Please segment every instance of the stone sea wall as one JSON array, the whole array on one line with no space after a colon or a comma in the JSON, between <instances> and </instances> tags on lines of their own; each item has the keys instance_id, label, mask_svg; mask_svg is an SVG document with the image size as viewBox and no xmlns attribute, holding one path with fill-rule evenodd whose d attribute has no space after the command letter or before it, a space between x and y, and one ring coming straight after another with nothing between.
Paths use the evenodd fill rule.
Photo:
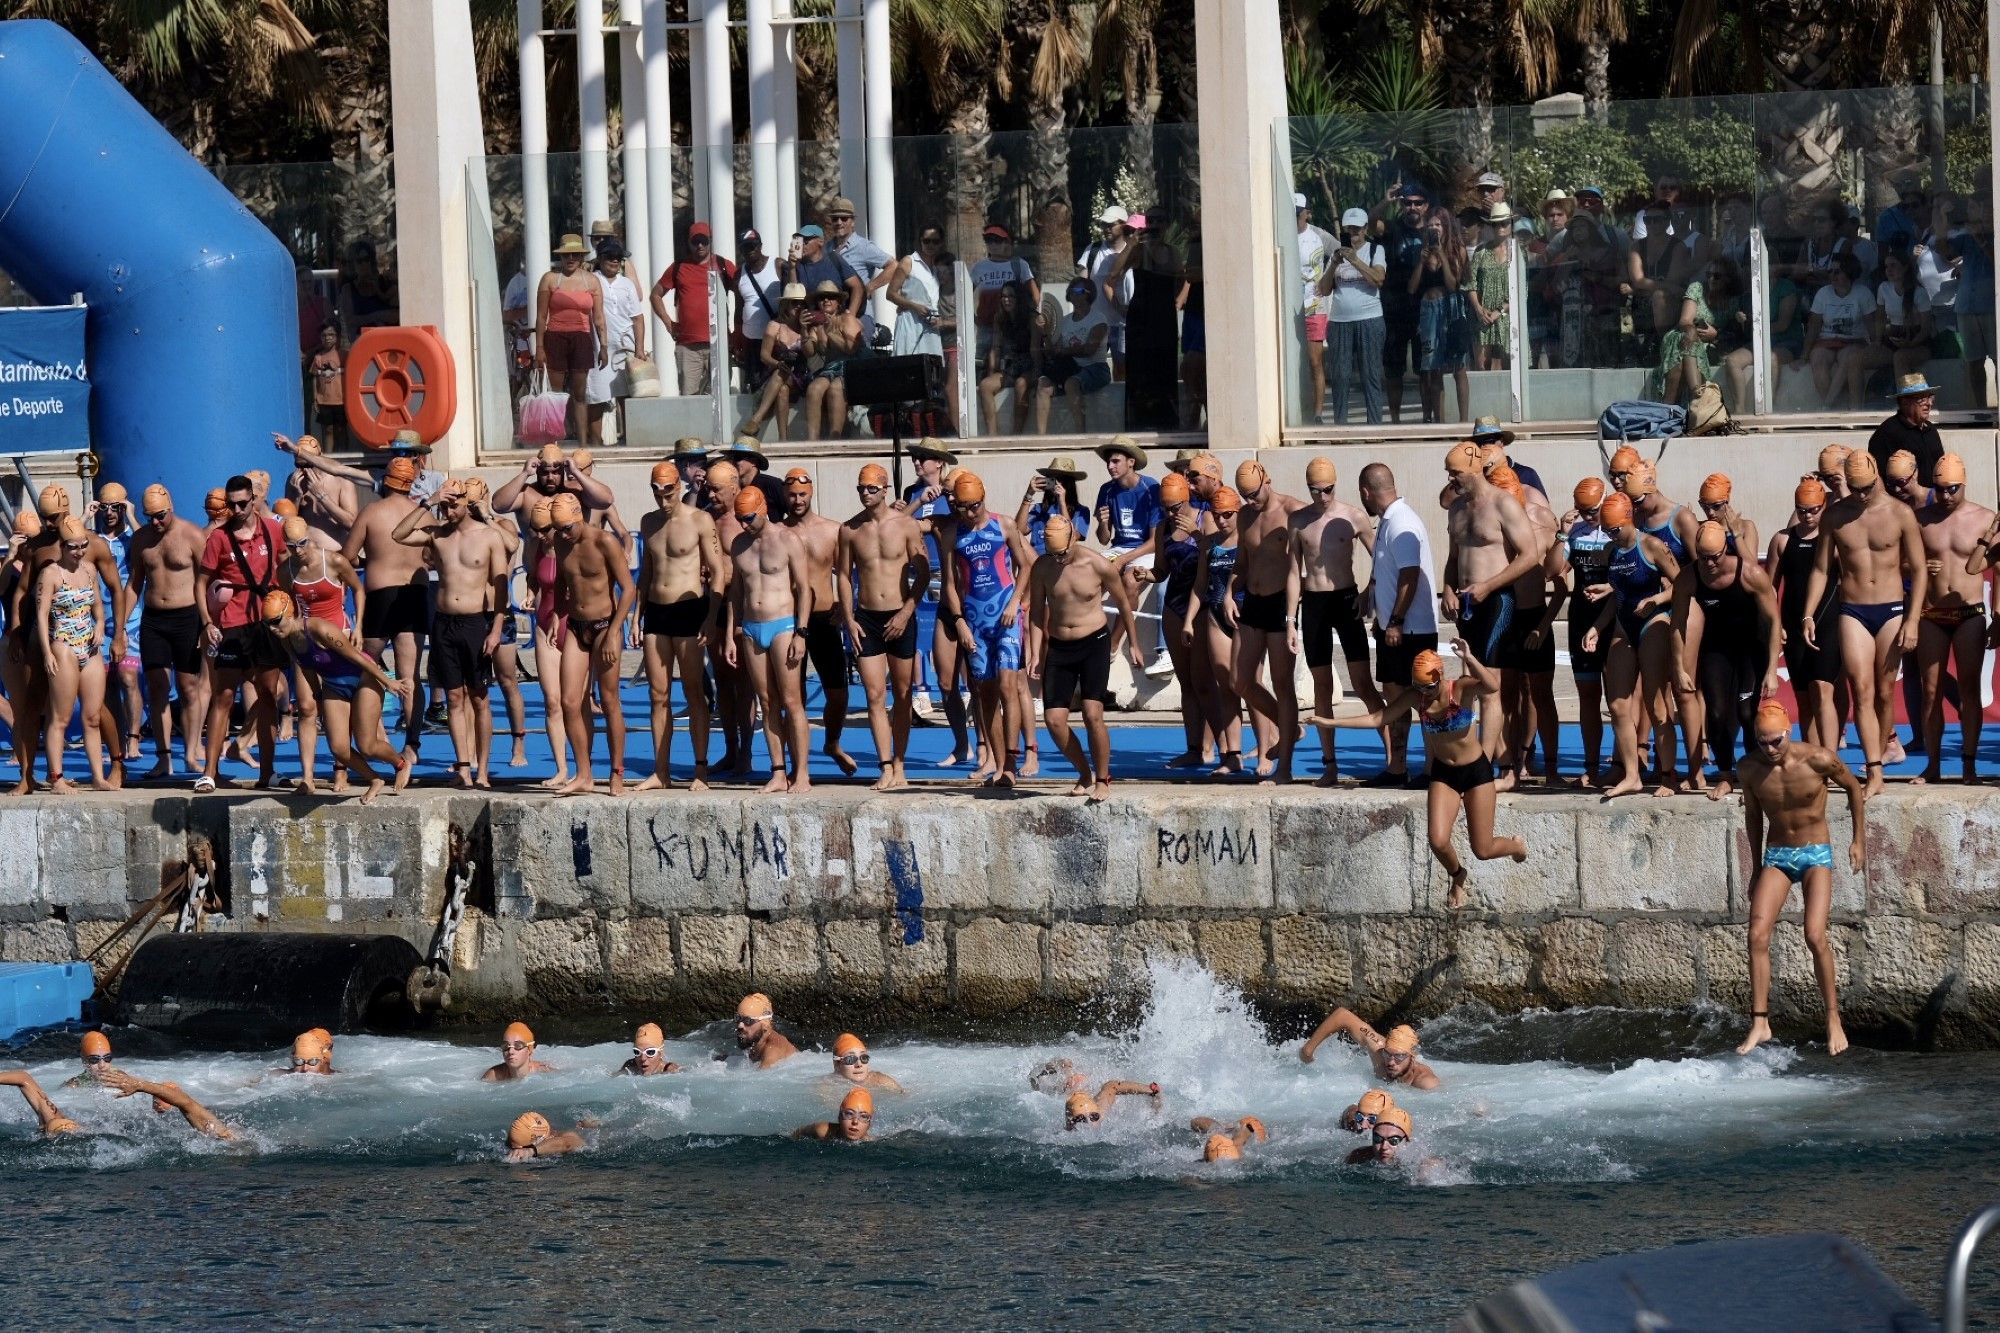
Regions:
<instances>
[{"instance_id":1,"label":"stone sea wall","mask_svg":"<svg viewBox=\"0 0 2000 1333\"><path fill-rule=\"evenodd\" d=\"M142 793L0 803L0 957L62 959L93 949L160 887L162 873L204 838L217 852L228 915L207 928L396 933L427 949L444 899L455 835L476 864L473 899L454 949L453 1017L644 1012L674 1021L716 1016L750 987L770 991L786 1013L959 1013L976 1019L1132 996L1151 958L1193 957L1276 1012L1316 1010L1335 1002L1425 1015L1472 1000L1496 1007L1748 1005L1744 929L1749 851L1735 802L1633 798L1608 808L1587 797L1503 797L1499 831L1526 836L1530 860L1474 865L1471 906L1453 917L1442 910L1446 884L1428 854L1421 795L1131 784L1099 808L1049 793L990 798L937 788L886 796L839 788L794 801L736 792L615 799L414 792L364 809L351 801ZM1837 857L1832 935L1850 1029L1889 1041L1964 1047L2000 1044L2000 793L1903 789L1872 807L1866 875L1845 868L1845 808L1835 799ZM1774 940L1774 1020L1798 1031L1815 1025L1819 1006L1794 900Z\"/></svg>"}]
</instances>

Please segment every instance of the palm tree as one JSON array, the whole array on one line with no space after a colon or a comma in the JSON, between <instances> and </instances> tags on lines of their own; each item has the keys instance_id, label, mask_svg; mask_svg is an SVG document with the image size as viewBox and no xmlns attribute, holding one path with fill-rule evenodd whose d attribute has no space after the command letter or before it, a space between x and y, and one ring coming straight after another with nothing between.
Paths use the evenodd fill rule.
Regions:
<instances>
[{"instance_id":1,"label":"palm tree","mask_svg":"<svg viewBox=\"0 0 2000 1333\"><path fill-rule=\"evenodd\" d=\"M1517 77L1528 97L1535 98L1557 81L1559 50L1554 29L1567 0L1355 0L1355 8L1362 14L1393 12L1406 20L1415 36L1419 61L1425 69L1442 76L1452 106L1472 110L1466 145L1470 159L1478 164L1492 160L1497 70L1504 68Z\"/></svg>"},{"instance_id":2,"label":"palm tree","mask_svg":"<svg viewBox=\"0 0 2000 1333\"><path fill-rule=\"evenodd\" d=\"M1072 266L1072 202L1069 185L1068 94L1090 65L1096 15L1095 7L1070 0L1006 0L997 78L1000 95L1009 100L1020 90L1028 129L1023 146L1022 172L1029 201L1037 273L1067 273Z\"/></svg>"},{"instance_id":3,"label":"palm tree","mask_svg":"<svg viewBox=\"0 0 2000 1333\"><path fill-rule=\"evenodd\" d=\"M1613 44L1625 41L1628 35L1631 0L1572 0L1569 25L1582 49L1582 83L1587 113L1600 121L1607 119L1610 100L1610 57Z\"/></svg>"}]
</instances>

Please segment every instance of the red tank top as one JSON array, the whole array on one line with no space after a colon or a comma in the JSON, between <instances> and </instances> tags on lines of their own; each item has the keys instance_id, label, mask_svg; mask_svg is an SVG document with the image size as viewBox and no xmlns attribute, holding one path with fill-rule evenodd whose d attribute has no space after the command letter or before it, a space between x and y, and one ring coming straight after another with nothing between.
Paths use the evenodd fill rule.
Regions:
<instances>
[{"instance_id":1,"label":"red tank top","mask_svg":"<svg viewBox=\"0 0 2000 1333\"><path fill-rule=\"evenodd\" d=\"M573 291L558 285L552 289L550 297L550 312L547 327L550 332L590 332L593 327L592 315L595 299L591 290Z\"/></svg>"},{"instance_id":2,"label":"red tank top","mask_svg":"<svg viewBox=\"0 0 2000 1333\"><path fill-rule=\"evenodd\" d=\"M323 568L321 576L310 580L295 579L294 588L298 601L307 617L328 622L344 630L348 627L345 586L326 575Z\"/></svg>"}]
</instances>

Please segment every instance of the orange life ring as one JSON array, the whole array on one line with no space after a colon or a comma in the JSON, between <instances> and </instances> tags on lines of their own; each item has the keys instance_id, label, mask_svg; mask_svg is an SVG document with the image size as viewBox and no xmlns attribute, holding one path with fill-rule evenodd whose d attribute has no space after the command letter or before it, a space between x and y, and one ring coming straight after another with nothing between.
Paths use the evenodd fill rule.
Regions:
<instances>
[{"instance_id":1,"label":"orange life ring","mask_svg":"<svg viewBox=\"0 0 2000 1333\"><path fill-rule=\"evenodd\" d=\"M455 363L449 348L435 326L369 328L360 334L345 360L345 402L348 427L367 446L381 448L392 444L399 430L414 430L426 444L443 437L454 419L457 405Z\"/></svg>"}]
</instances>

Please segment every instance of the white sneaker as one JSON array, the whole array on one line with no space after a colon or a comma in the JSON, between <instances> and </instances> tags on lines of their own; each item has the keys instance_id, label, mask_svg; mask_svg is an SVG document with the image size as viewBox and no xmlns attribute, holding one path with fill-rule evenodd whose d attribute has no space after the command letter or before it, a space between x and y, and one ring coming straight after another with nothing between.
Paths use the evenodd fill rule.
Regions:
<instances>
[{"instance_id":1,"label":"white sneaker","mask_svg":"<svg viewBox=\"0 0 2000 1333\"><path fill-rule=\"evenodd\" d=\"M1174 671L1174 664L1168 651L1162 647L1155 656L1144 668L1144 674L1150 677L1160 677L1172 675Z\"/></svg>"},{"instance_id":2,"label":"white sneaker","mask_svg":"<svg viewBox=\"0 0 2000 1333\"><path fill-rule=\"evenodd\" d=\"M927 719L933 716L933 706L929 690L920 688L912 693L912 710L915 715Z\"/></svg>"}]
</instances>

